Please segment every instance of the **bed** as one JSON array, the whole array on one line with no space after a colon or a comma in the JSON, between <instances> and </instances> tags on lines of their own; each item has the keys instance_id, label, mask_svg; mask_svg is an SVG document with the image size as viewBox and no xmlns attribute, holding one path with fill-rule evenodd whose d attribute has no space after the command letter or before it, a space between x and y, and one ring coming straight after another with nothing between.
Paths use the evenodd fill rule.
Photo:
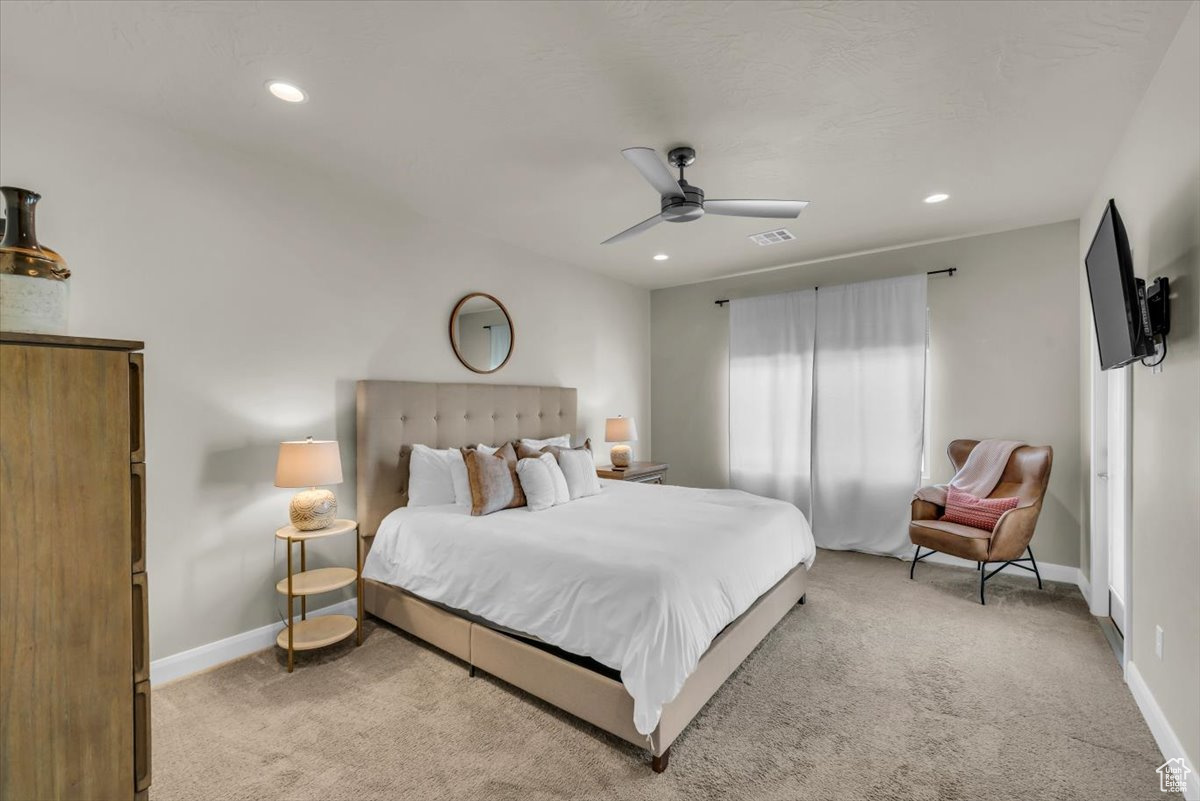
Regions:
<instances>
[{"instance_id":1,"label":"bed","mask_svg":"<svg viewBox=\"0 0 1200 801\"><path fill-rule=\"evenodd\" d=\"M605 482L601 494L536 513L517 508L477 518L455 506L410 508L400 482L398 458L401 445L418 443L446 447L576 433L576 391L570 388L376 381L358 382L358 515L367 553L363 568L364 610L464 661L472 673L480 669L650 752L655 772L667 769L671 744L747 655L805 595L807 570L815 551L807 522L793 506L739 492Z\"/></svg>"}]
</instances>

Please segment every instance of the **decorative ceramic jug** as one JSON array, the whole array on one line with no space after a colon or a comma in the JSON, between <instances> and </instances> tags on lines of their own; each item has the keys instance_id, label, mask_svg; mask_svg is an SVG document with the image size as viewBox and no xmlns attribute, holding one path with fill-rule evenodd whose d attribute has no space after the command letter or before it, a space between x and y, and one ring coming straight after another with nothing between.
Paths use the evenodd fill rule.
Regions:
<instances>
[{"instance_id":1,"label":"decorative ceramic jug","mask_svg":"<svg viewBox=\"0 0 1200 801\"><path fill-rule=\"evenodd\" d=\"M32 191L13 187L0 187L7 214L0 246L0 330L57 334L66 333L70 271L63 258L56 252L39 244L36 237L35 210L40 195Z\"/></svg>"}]
</instances>

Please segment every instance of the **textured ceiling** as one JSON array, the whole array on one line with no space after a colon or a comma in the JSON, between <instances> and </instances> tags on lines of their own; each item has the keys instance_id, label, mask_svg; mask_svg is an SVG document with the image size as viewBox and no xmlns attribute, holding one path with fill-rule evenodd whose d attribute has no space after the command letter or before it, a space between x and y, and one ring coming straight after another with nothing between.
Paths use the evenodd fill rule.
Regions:
<instances>
[{"instance_id":1,"label":"textured ceiling","mask_svg":"<svg viewBox=\"0 0 1200 801\"><path fill-rule=\"evenodd\" d=\"M242 150L281 155L383 190L416 212L644 286L663 286L871 248L1074 218L1081 210L1187 9L1184 2L672 3L563 2L559 4L110 2L0 4L0 71L4 79L56 84L112 106L224 141ZM745 238L780 222L710 216L688 224L662 225L627 243L601 247L598 242L656 212L658 198L618 154L626 146L666 148L682 142L697 147L698 159L687 175L711 197L805 198L813 203L798 220L785 222L797 240L762 249ZM267 78L291 79L310 93L310 103L290 107L264 93ZM951 193L949 202L929 207L921 199L935 190Z\"/></svg>"}]
</instances>

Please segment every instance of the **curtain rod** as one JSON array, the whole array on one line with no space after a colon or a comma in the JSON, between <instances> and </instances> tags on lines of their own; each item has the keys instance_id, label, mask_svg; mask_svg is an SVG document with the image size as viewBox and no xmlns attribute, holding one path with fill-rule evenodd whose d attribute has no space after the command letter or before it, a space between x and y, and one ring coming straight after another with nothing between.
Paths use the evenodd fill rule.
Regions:
<instances>
[{"instance_id":1,"label":"curtain rod","mask_svg":"<svg viewBox=\"0 0 1200 801\"><path fill-rule=\"evenodd\" d=\"M953 276L957 271L957 267L950 267L937 270L927 271L926 276L932 276L942 274L946 274L949 276ZM715 305L723 306L729 303L730 299L720 299L715 301ZM814 287L814 291L820 288L818 287Z\"/></svg>"}]
</instances>

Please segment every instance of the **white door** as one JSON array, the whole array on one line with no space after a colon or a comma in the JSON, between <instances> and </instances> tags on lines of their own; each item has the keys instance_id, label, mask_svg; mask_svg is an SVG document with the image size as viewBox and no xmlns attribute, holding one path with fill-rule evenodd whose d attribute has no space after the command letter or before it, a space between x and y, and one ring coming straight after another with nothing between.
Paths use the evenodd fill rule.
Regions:
<instances>
[{"instance_id":1,"label":"white door","mask_svg":"<svg viewBox=\"0 0 1200 801\"><path fill-rule=\"evenodd\" d=\"M1091 430L1090 585L1089 607L1093 615L1110 619L1124 641L1118 649L1122 654L1122 665L1128 665L1131 643L1127 634L1131 600L1128 593L1130 584L1131 490L1131 421L1132 367L1106 371L1099 370L1094 329L1091 333L1092 370L1091 378L1092 424Z\"/></svg>"},{"instance_id":2,"label":"white door","mask_svg":"<svg viewBox=\"0 0 1200 801\"><path fill-rule=\"evenodd\" d=\"M1108 583L1109 617L1124 637L1126 629L1127 554L1129 541L1130 515L1130 455L1131 407L1130 403L1132 368L1126 367L1108 372L1107 457L1108 512L1107 517Z\"/></svg>"},{"instance_id":3,"label":"white door","mask_svg":"<svg viewBox=\"0 0 1200 801\"><path fill-rule=\"evenodd\" d=\"M1109 432L1109 373L1101 371L1096 357L1095 335L1092 331L1092 409L1091 452L1090 560L1091 596L1088 600L1091 613L1099 617L1108 617L1110 602L1108 591L1109 559L1110 475L1108 446Z\"/></svg>"}]
</instances>

